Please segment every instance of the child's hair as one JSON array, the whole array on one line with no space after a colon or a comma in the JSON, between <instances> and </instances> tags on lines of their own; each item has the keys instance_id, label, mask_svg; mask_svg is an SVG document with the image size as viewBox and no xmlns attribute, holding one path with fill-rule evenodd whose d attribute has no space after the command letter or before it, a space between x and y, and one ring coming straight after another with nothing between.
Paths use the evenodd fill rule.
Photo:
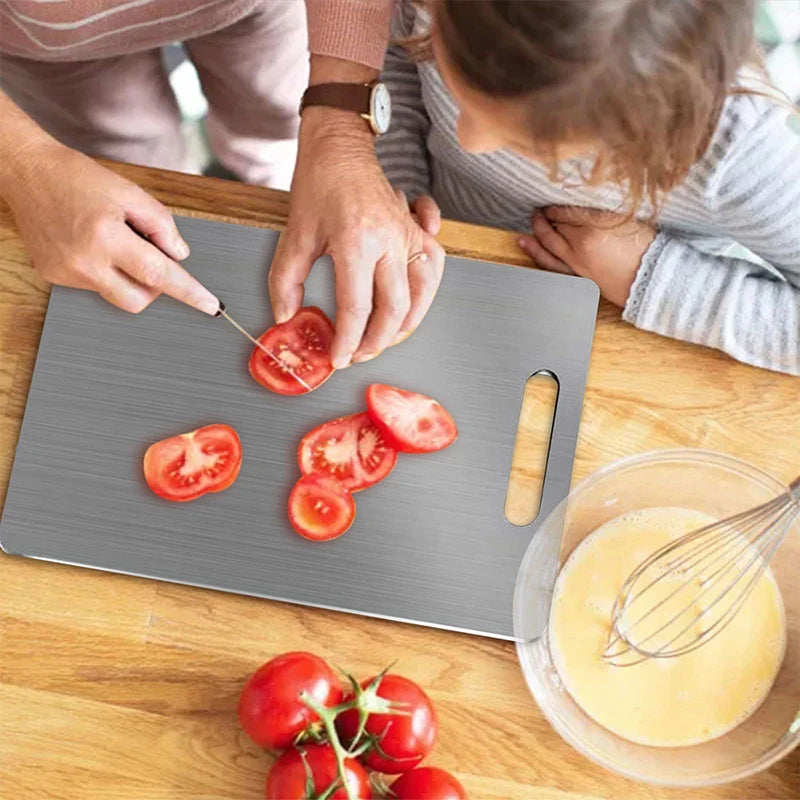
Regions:
<instances>
[{"instance_id":1,"label":"child's hair","mask_svg":"<svg viewBox=\"0 0 800 800\"><path fill-rule=\"evenodd\" d=\"M428 4L450 62L469 84L493 97L525 98L529 105L528 123L532 138L555 165L556 144L567 141L596 141L602 150L587 181L611 180L627 187L631 215L645 195L656 210L659 197L682 180L707 147L727 95L735 91L737 72L756 53L754 35L755 0L433 0Z\"/></svg>"}]
</instances>

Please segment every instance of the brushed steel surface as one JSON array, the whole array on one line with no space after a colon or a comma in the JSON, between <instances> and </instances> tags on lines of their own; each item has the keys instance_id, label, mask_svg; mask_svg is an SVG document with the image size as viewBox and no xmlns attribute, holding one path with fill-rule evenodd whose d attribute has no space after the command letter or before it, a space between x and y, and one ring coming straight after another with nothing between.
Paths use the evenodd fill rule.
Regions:
<instances>
[{"instance_id":1,"label":"brushed steel surface","mask_svg":"<svg viewBox=\"0 0 800 800\"><path fill-rule=\"evenodd\" d=\"M262 389L247 373L250 345L227 324L162 297L140 316L124 314L89 292L53 288L0 528L0 544L9 553L506 638L512 638L512 597L517 568L538 523L516 528L503 517L505 495L525 381L535 371L550 370L559 380L559 392L539 519L543 518L568 492L598 298L597 286L588 280L450 257L434 307L416 334L374 361L342 371L309 396L281 397ZM451 411L461 431L457 444L435 455L401 456L393 473L381 484L356 495L357 515L353 528L338 541L314 544L300 538L290 529L285 512L286 497L297 476L296 445L304 433L325 420L364 409L364 388L378 380L432 395ZM267 268L278 238L274 231L180 217L177 224L192 249L188 268L225 302L245 328L260 334L270 323L266 287ZM142 456L149 443L215 421L231 424L242 438L244 458L240 477L229 490L185 504L165 502L149 492L142 475ZM306 302L334 312L332 267L322 258L307 283ZM559 542L542 543L542 594L546 605Z\"/></svg>"}]
</instances>

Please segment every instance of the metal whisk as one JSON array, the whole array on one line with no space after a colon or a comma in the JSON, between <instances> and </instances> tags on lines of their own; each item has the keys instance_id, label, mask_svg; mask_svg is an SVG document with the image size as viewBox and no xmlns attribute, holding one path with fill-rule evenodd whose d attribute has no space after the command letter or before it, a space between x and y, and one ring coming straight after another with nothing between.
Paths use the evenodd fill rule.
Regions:
<instances>
[{"instance_id":1,"label":"metal whisk","mask_svg":"<svg viewBox=\"0 0 800 800\"><path fill-rule=\"evenodd\" d=\"M630 666L651 658L677 657L700 647L719 634L734 617L757 583L800 510L800 476L784 492L764 504L691 532L660 548L638 565L625 581L613 607L611 633L603 658L616 666Z\"/></svg>"}]
</instances>

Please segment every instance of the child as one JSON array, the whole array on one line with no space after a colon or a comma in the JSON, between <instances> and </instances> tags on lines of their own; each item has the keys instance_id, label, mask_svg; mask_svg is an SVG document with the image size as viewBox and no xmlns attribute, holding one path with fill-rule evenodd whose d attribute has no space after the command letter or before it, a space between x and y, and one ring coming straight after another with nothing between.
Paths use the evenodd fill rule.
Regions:
<instances>
[{"instance_id":1,"label":"child","mask_svg":"<svg viewBox=\"0 0 800 800\"><path fill-rule=\"evenodd\" d=\"M623 308L622 318L645 330L721 349L743 362L800 375L800 136L790 124L791 108L760 82L746 78L742 67L754 51L753 0L470 0L433 0L425 7L403 0L396 12L383 75L393 96L393 128L379 140L379 155L388 179L412 199L431 194L444 216L524 232L519 244L541 268L593 278L610 301Z\"/></svg>"}]
</instances>

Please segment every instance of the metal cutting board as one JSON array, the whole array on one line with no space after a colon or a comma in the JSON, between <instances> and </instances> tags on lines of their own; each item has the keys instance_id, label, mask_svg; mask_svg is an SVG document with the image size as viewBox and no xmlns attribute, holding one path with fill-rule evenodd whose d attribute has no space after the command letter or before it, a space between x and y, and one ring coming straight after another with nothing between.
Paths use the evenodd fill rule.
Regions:
<instances>
[{"instance_id":1,"label":"metal cutting board","mask_svg":"<svg viewBox=\"0 0 800 800\"><path fill-rule=\"evenodd\" d=\"M525 382L535 372L547 369L558 378L559 392L539 520L568 493L598 299L597 286L588 280L450 257L434 307L413 337L367 364L341 371L310 396L287 398L263 390L248 375L249 343L228 325L163 297L138 317L120 312L90 293L56 287L52 292L0 528L0 544L8 553L506 638L512 638L512 598L517 568L537 526L515 527L504 518L504 502ZM292 532L285 513L287 495L298 474L294 453L301 435L325 420L364 409L364 389L372 382L385 382L429 394L450 410L459 425L459 441L437 455L401 456L394 471L383 483L356 495L357 519L347 535L328 543L309 543ZM270 324L266 288L267 269L279 235L274 231L179 217L178 226L193 250L187 268L224 300L232 314L256 336ZM244 458L240 475L231 489L185 504L165 502L149 492L142 477L142 455L151 442L213 422L232 424L242 438ZM306 301L334 313L332 264L321 258L307 283ZM543 576L552 573L559 543L543 547Z\"/></svg>"}]
</instances>

